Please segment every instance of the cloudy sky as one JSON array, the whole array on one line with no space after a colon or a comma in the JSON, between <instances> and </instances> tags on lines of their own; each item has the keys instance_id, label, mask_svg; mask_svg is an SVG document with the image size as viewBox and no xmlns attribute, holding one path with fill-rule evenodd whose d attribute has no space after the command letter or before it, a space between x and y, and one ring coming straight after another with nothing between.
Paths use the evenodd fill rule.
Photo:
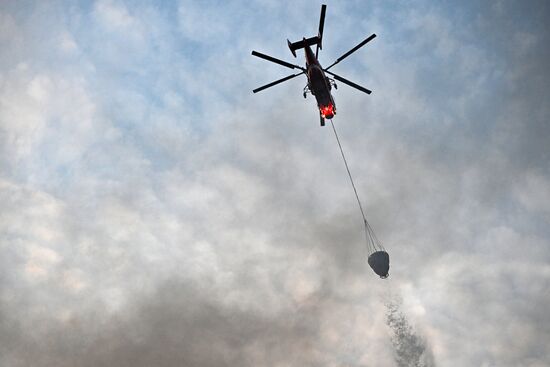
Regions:
<instances>
[{"instance_id":1,"label":"cloudy sky","mask_svg":"<svg viewBox=\"0 0 550 367\"><path fill-rule=\"evenodd\" d=\"M540 366L550 366L550 95L550 4L546 1L512 1L472 2L328 1L322 62L325 66L373 32L379 37L331 70L373 90L370 97L342 84L334 94L339 111L335 121L369 220L391 256L390 278L381 281L368 267L360 216L331 127L320 128L314 100L300 96L306 81L304 76L255 95L250 90L292 72L249 55L253 49L302 65L303 55L294 60L285 42L317 34L320 2L260 0L246 1L5 1L0 3L0 366L31 366Z\"/></svg>"}]
</instances>

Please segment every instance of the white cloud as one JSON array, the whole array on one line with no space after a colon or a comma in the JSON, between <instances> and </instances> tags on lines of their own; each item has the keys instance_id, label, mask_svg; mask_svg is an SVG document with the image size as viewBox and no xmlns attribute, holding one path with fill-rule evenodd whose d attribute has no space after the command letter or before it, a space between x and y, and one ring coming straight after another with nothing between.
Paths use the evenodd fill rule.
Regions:
<instances>
[{"instance_id":1,"label":"white cloud","mask_svg":"<svg viewBox=\"0 0 550 367\"><path fill-rule=\"evenodd\" d=\"M10 43L17 39L17 41L21 41L21 36L20 31L13 17L8 13L1 12L0 15L0 42Z\"/></svg>"},{"instance_id":2,"label":"white cloud","mask_svg":"<svg viewBox=\"0 0 550 367\"><path fill-rule=\"evenodd\" d=\"M284 72L248 55L259 44L269 53L283 29L302 32L306 23L288 24L315 7L302 2L289 9L280 4L209 5L181 2L173 9L99 0L90 13L74 7L55 30L41 27L40 32L51 34L57 52L50 53L32 43L0 70L0 260L0 296L5 307L0 317L0 363L65 364L78 359L84 365L120 365L132 360L145 365L352 365L392 364L393 352L384 318L384 295L393 291L403 295L403 310L420 334L425 335L439 365L533 365L550 360L544 347L550 340L544 304L548 303L548 238L537 217L548 214L548 175L535 160L528 170L514 159L523 157L505 149L511 141L528 147L530 135L517 135L520 128L537 131L523 121L531 116L528 99L513 104L487 73L504 54L476 43L464 48L462 35L473 36L474 29L457 30L455 14L425 4L426 12L376 5L377 23L367 21L361 4L329 5L333 46L373 24L379 36L368 52L339 68L347 78L373 81L375 93L368 98L343 85L335 93L340 107L336 122L370 220L392 257L391 278L380 282L368 269L358 210L331 130L319 128L313 100L301 101L302 81L252 96L253 83ZM17 22L8 14L4 26L30 42L38 35L35 25L60 9L45 7L52 11L32 13L34 22ZM514 116L490 116L485 110L500 111L501 103L491 98L497 91ZM545 35L536 35L523 51L530 55ZM21 50L17 40L5 39L9 50ZM312 32L316 28L316 4Z\"/></svg>"},{"instance_id":3,"label":"white cloud","mask_svg":"<svg viewBox=\"0 0 550 367\"><path fill-rule=\"evenodd\" d=\"M518 180L515 190L515 194L519 201L529 213L540 213L546 215L546 221L550 220L550 179L546 176L537 172L526 172L525 176Z\"/></svg>"},{"instance_id":4,"label":"white cloud","mask_svg":"<svg viewBox=\"0 0 550 367\"><path fill-rule=\"evenodd\" d=\"M65 52L70 53L74 52L78 50L78 46L73 36L69 32L65 32L61 35L60 44L60 49Z\"/></svg>"},{"instance_id":5,"label":"white cloud","mask_svg":"<svg viewBox=\"0 0 550 367\"><path fill-rule=\"evenodd\" d=\"M116 3L110 0L102 0L95 2L94 9L97 15L101 20L106 27L115 29L118 28L124 28L133 26L135 23L135 19L129 14L128 10L124 5L120 3Z\"/></svg>"}]
</instances>

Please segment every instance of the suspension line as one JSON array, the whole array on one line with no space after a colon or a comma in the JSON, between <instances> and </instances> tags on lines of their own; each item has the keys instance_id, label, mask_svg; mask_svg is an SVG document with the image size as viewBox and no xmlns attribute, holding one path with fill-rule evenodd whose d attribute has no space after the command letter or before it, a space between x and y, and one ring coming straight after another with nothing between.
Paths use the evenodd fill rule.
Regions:
<instances>
[{"instance_id":1,"label":"suspension line","mask_svg":"<svg viewBox=\"0 0 550 367\"><path fill-rule=\"evenodd\" d=\"M348 175L357 200L357 201L364 224L365 234L367 245L370 253L379 250L383 250L383 247L380 242L377 238L372 228L368 222L364 211L357 191L343 150L341 143L334 125L332 119L329 119L336 138Z\"/></svg>"}]
</instances>

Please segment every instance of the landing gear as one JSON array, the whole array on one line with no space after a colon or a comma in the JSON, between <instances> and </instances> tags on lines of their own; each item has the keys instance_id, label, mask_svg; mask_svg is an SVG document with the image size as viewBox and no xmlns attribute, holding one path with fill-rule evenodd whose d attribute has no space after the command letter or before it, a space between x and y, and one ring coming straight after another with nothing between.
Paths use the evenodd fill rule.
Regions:
<instances>
[{"instance_id":1,"label":"landing gear","mask_svg":"<svg viewBox=\"0 0 550 367\"><path fill-rule=\"evenodd\" d=\"M309 84L308 84L304 87L303 92L303 97L305 98L307 97L307 93L311 93L311 91L309 87Z\"/></svg>"},{"instance_id":2,"label":"landing gear","mask_svg":"<svg viewBox=\"0 0 550 367\"><path fill-rule=\"evenodd\" d=\"M321 127L325 126L325 120L323 116L321 115L323 114L319 114L320 118L320 125Z\"/></svg>"},{"instance_id":3,"label":"landing gear","mask_svg":"<svg viewBox=\"0 0 550 367\"><path fill-rule=\"evenodd\" d=\"M337 89L337 85L334 79L330 78L327 77L327 78L329 85L329 86L333 86L336 90Z\"/></svg>"}]
</instances>

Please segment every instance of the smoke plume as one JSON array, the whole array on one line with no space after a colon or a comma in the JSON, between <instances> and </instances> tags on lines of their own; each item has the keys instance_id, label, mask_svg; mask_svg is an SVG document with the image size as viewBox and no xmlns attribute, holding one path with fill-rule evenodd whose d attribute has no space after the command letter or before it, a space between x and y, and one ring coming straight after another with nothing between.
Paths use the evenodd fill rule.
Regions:
<instances>
[{"instance_id":1,"label":"smoke plume","mask_svg":"<svg viewBox=\"0 0 550 367\"><path fill-rule=\"evenodd\" d=\"M435 364L432 353L425 339L417 334L403 313L400 308L401 302L398 300L392 300L386 304L387 309L386 320L387 324L393 332L392 338L392 342L394 350L394 357L398 367L435 367Z\"/></svg>"}]
</instances>

